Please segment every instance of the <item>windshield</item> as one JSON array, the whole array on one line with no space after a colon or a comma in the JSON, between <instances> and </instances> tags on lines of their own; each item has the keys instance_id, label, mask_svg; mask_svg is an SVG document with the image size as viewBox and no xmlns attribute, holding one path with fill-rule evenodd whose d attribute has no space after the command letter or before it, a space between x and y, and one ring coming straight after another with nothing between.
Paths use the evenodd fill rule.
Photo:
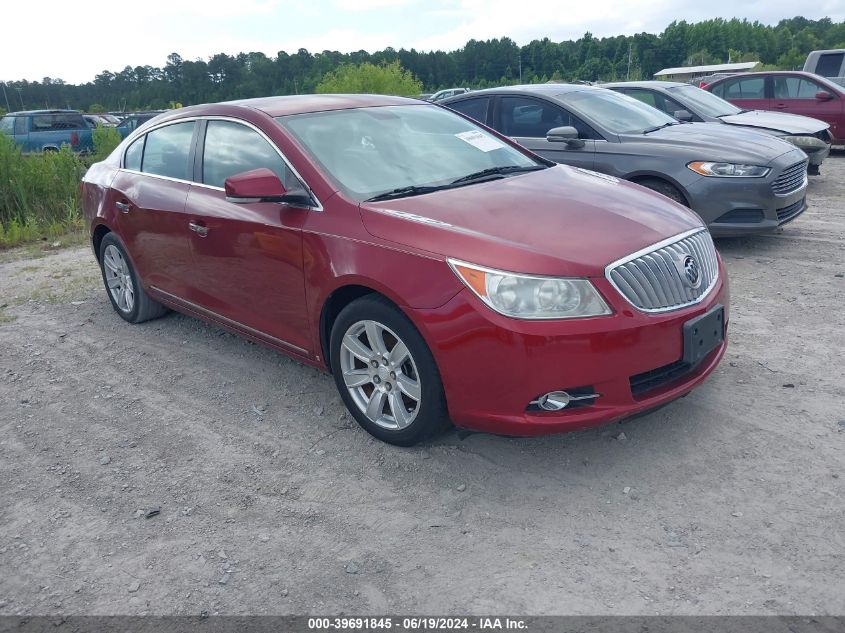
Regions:
<instances>
[{"instance_id":1,"label":"windshield","mask_svg":"<svg viewBox=\"0 0 845 633\"><path fill-rule=\"evenodd\" d=\"M559 98L586 118L595 121L598 125L615 134L640 134L660 127L678 123L675 119L660 111L631 97L606 89L594 89L559 95Z\"/></svg>"},{"instance_id":2,"label":"windshield","mask_svg":"<svg viewBox=\"0 0 845 633\"><path fill-rule=\"evenodd\" d=\"M443 108L423 104L417 105L358 108L283 116L276 119L292 133L333 179L354 199L361 201L400 189L446 185L472 174L499 168L538 168L541 164L467 120Z\"/></svg>"},{"instance_id":3,"label":"windshield","mask_svg":"<svg viewBox=\"0 0 845 633\"><path fill-rule=\"evenodd\" d=\"M670 92L678 96L683 106L689 104L699 113L706 116L717 117L739 114L742 110L719 97L705 90L694 86L689 85L669 88Z\"/></svg>"}]
</instances>

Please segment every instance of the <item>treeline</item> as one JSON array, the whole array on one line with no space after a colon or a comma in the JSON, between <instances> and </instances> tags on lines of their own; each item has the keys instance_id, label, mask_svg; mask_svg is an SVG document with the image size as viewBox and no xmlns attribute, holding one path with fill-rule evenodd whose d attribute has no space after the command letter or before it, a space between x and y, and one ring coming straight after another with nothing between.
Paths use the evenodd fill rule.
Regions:
<instances>
[{"instance_id":1,"label":"treeline","mask_svg":"<svg viewBox=\"0 0 845 633\"><path fill-rule=\"evenodd\" d=\"M692 24L683 21L671 23L662 33L598 38L589 33L575 41L554 42L546 38L520 47L509 38L467 42L463 48L451 52L384 49L375 53L325 51L313 54L302 48L292 55L281 50L274 58L254 51L235 55L217 54L206 60L185 60L177 52L168 56L164 67L143 66L129 67L117 72L103 71L92 82L75 86L46 76L41 82L15 81L6 83L6 96L12 109L52 107L117 110L171 107L178 102L184 105L248 97L313 92L323 76L345 64L398 62L420 80L428 91L457 85L479 88L523 82L528 83L561 80L606 80L651 78L654 72L666 67L757 60L770 68L799 69L810 50L825 48L845 48L845 23L794 17L772 26L740 19L715 19Z\"/></svg>"}]
</instances>

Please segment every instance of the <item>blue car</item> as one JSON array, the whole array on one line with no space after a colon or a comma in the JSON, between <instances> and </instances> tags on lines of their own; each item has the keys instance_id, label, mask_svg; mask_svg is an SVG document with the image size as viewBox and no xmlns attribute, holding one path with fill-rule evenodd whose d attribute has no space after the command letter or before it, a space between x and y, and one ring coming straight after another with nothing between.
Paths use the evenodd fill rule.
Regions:
<instances>
[{"instance_id":1,"label":"blue car","mask_svg":"<svg viewBox=\"0 0 845 633\"><path fill-rule=\"evenodd\" d=\"M0 118L0 132L11 137L24 153L38 153L48 151L57 151L64 145L68 145L73 151L82 153L93 152L94 148L91 128L78 110L34 110L10 113Z\"/></svg>"}]
</instances>

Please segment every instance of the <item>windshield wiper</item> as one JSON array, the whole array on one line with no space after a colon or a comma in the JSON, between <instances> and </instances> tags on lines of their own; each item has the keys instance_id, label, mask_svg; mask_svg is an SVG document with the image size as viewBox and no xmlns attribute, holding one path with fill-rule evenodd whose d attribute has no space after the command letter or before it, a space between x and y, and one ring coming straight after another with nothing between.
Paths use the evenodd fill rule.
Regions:
<instances>
[{"instance_id":1,"label":"windshield wiper","mask_svg":"<svg viewBox=\"0 0 845 633\"><path fill-rule=\"evenodd\" d=\"M423 194L450 187L447 185L432 185L430 186L410 186L402 187L385 192L364 200L367 202L373 202Z\"/></svg>"},{"instance_id":2,"label":"windshield wiper","mask_svg":"<svg viewBox=\"0 0 845 633\"><path fill-rule=\"evenodd\" d=\"M459 178L447 184L418 186L414 185L399 188L379 194L365 200L367 202L373 202L418 195L451 188L479 180L492 177L503 177L509 174L539 170L549 168L544 165L534 165L532 166L508 166L489 168Z\"/></svg>"},{"instance_id":3,"label":"windshield wiper","mask_svg":"<svg viewBox=\"0 0 845 633\"><path fill-rule=\"evenodd\" d=\"M659 126L656 126L643 130L642 134L644 135L671 126L679 124L679 122L671 121L666 123Z\"/></svg>"},{"instance_id":4,"label":"windshield wiper","mask_svg":"<svg viewBox=\"0 0 845 633\"><path fill-rule=\"evenodd\" d=\"M509 174L520 173L540 170L548 168L543 165L534 165L532 166L505 166L488 168L467 175L459 178L451 182L452 185L464 183L482 179L493 176L498 176L503 177Z\"/></svg>"}]
</instances>

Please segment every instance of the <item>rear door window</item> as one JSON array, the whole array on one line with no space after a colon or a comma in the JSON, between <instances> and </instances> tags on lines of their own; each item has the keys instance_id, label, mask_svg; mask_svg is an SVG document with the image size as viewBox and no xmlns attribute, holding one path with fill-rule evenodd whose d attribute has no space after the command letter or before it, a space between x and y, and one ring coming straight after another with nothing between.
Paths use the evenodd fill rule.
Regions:
<instances>
[{"instance_id":1,"label":"rear door window","mask_svg":"<svg viewBox=\"0 0 845 633\"><path fill-rule=\"evenodd\" d=\"M461 101L456 103L450 104L446 106L471 118L482 123L486 123L487 116L490 97L480 97Z\"/></svg>"},{"instance_id":2,"label":"rear door window","mask_svg":"<svg viewBox=\"0 0 845 633\"><path fill-rule=\"evenodd\" d=\"M17 135L22 135L27 134L28 130L27 125L28 122L27 117L21 116L17 116L15 122L15 128L14 133Z\"/></svg>"},{"instance_id":3,"label":"rear door window","mask_svg":"<svg viewBox=\"0 0 845 633\"><path fill-rule=\"evenodd\" d=\"M146 139L141 168L141 172L185 180L191 180L191 170L189 166L195 123L192 121L173 124L153 130L146 135Z\"/></svg>"},{"instance_id":4,"label":"rear door window","mask_svg":"<svg viewBox=\"0 0 845 633\"><path fill-rule=\"evenodd\" d=\"M757 77L741 78L726 82L724 98L729 100L736 99L765 99L765 77L759 76Z\"/></svg>"},{"instance_id":5,"label":"rear door window","mask_svg":"<svg viewBox=\"0 0 845 633\"><path fill-rule=\"evenodd\" d=\"M52 113L48 114L41 114L32 116L32 131L36 132L41 131L48 131L71 130L87 129L88 127L82 115L75 113Z\"/></svg>"}]
</instances>

